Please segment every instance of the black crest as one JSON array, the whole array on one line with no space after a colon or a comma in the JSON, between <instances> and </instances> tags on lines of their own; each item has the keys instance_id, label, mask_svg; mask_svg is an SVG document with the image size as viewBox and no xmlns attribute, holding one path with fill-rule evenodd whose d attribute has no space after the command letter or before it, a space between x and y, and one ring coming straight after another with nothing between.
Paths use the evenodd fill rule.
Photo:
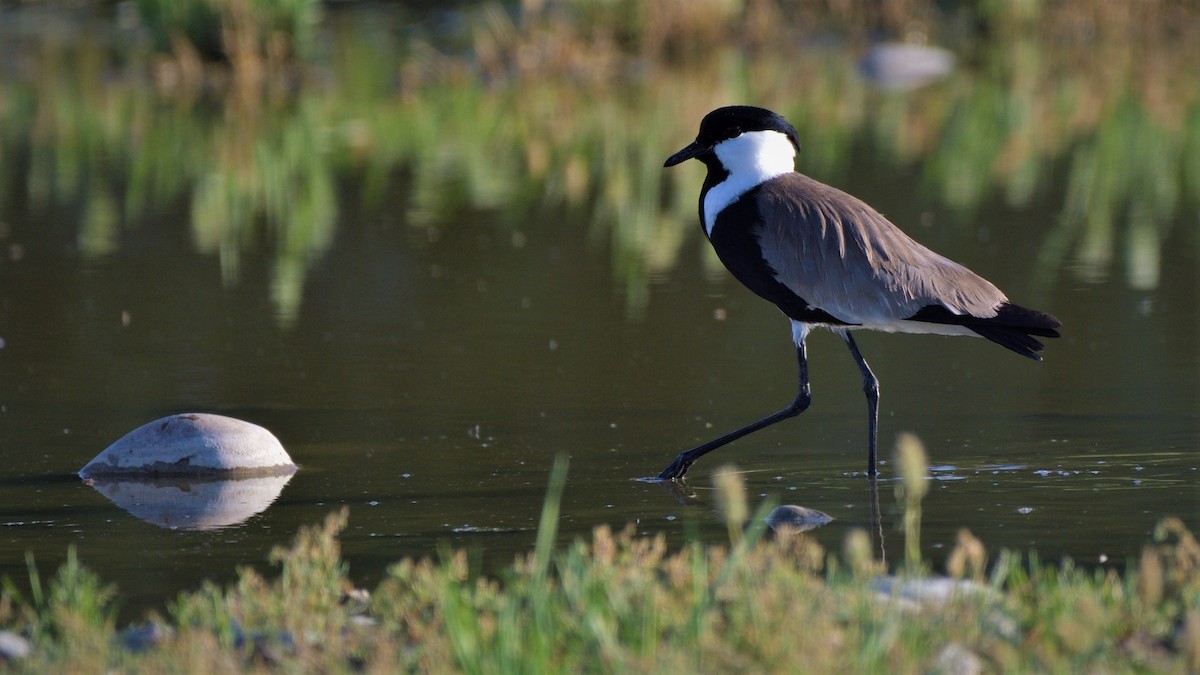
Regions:
<instances>
[{"instance_id":1,"label":"black crest","mask_svg":"<svg viewBox=\"0 0 1200 675\"><path fill-rule=\"evenodd\" d=\"M694 141L667 159L663 166L670 167L689 159L698 159L709 166L710 171L720 170L720 166L713 152L713 147L720 142L736 137L746 132L770 130L780 132L787 136L798 153L800 148L796 130L781 116L769 110L751 106L729 106L714 110L703 118L698 135Z\"/></svg>"},{"instance_id":2,"label":"black crest","mask_svg":"<svg viewBox=\"0 0 1200 675\"><path fill-rule=\"evenodd\" d=\"M798 135L794 127L778 114L763 108L739 105L719 108L706 115L702 121L697 139L698 143L709 148L722 141L736 137L745 132L769 130L785 134L796 149L800 149Z\"/></svg>"}]
</instances>

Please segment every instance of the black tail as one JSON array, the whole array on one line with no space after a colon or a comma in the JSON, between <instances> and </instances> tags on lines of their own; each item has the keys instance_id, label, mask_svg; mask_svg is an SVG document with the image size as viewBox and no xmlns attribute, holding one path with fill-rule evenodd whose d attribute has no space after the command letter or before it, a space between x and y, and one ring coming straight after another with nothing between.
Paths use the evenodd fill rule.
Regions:
<instances>
[{"instance_id":1,"label":"black tail","mask_svg":"<svg viewBox=\"0 0 1200 675\"><path fill-rule=\"evenodd\" d=\"M1038 353L1044 348L1043 343L1031 336L1054 338L1061 336L1056 329L1061 327L1061 322L1052 315L1005 302L999 309L997 316L987 319L980 319L964 324L980 335L1023 356L1040 361L1042 357Z\"/></svg>"},{"instance_id":2,"label":"black tail","mask_svg":"<svg viewBox=\"0 0 1200 675\"><path fill-rule=\"evenodd\" d=\"M1027 358L1040 361L1041 357L1039 353L1044 347L1043 343L1032 336L1052 338L1061 337L1057 330L1062 323L1050 314L1008 303L999 306L997 315L990 318L980 318L967 315L956 315L939 306L932 306L921 309L912 319L939 323L963 325L978 334Z\"/></svg>"}]
</instances>

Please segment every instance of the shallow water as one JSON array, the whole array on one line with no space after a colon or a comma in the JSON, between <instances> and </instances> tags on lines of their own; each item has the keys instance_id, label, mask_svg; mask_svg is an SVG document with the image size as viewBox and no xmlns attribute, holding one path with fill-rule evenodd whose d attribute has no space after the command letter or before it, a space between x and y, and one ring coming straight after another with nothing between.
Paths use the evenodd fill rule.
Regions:
<instances>
[{"instance_id":1,"label":"shallow water","mask_svg":"<svg viewBox=\"0 0 1200 675\"><path fill-rule=\"evenodd\" d=\"M329 242L303 255L299 284L268 233L238 244L234 279L229 258L197 244L195 206L180 197L140 214L122 215L107 247L89 247L79 225L96 216L91 201L30 180L39 149L13 142L0 209L0 338L0 573L24 580L26 551L47 574L73 544L84 562L118 586L128 611L155 606L204 579L230 580L237 564L264 566L268 551L342 504L351 508L343 546L355 582L371 585L399 557L436 555L442 544L479 551L485 568L495 570L532 545L550 464L559 453L571 458L561 524L564 538L583 536L602 523L682 541L689 529L716 540L725 535L708 477L722 463L736 463L752 497L816 508L836 520L808 534L835 551L850 528L874 528L865 464L865 407L855 366L838 338L816 333L809 343L814 404L803 416L745 438L703 459L689 474L689 495L637 480L660 471L677 452L778 408L794 396L794 364L786 321L712 264L693 219L659 216L683 234L673 264L644 273L644 290L623 273L628 244L608 232L622 220L561 204L484 208L464 203L444 214L414 216L414 177L399 169L380 186L356 171L338 171ZM1075 256L1053 254L1068 185L1066 159L1044 169L1040 197L1016 206L997 195L966 208L947 203L924 179L926 164L891 165L862 129L844 144L844 163L834 176L804 168L879 207L920 241L992 279L1017 302L1050 311L1064 321L1063 338L1048 343L1043 364L1027 361L982 340L867 333L858 342L881 382L881 457L888 459L897 432L914 431L928 447L933 486L923 505L923 549L936 564L949 551L960 528L968 528L990 548L1035 549L1043 559L1124 566L1168 514L1200 527L1197 311L1198 226L1194 208L1180 208L1161 229L1155 284L1134 286L1120 266L1133 264L1116 236L1113 267L1098 275ZM261 424L275 433L301 467L270 507L237 526L202 532L166 529L138 520L74 477L74 472L121 435L156 417L187 411L217 412ZM878 488L885 553L894 558L903 546L890 461ZM693 136L697 120L684 118L656 154L664 158Z\"/></svg>"}]
</instances>

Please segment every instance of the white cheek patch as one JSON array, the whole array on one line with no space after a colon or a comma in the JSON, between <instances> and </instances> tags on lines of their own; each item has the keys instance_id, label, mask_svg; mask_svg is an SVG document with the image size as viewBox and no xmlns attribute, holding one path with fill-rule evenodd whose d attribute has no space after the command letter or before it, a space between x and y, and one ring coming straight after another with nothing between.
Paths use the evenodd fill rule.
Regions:
<instances>
[{"instance_id":1,"label":"white cheek patch","mask_svg":"<svg viewBox=\"0 0 1200 675\"><path fill-rule=\"evenodd\" d=\"M768 130L747 132L716 144L713 150L729 174L725 180L710 189L704 199L704 218L706 230L710 236L718 214L747 191L774 177L794 171L795 148L785 134Z\"/></svg>"}]
</instances>

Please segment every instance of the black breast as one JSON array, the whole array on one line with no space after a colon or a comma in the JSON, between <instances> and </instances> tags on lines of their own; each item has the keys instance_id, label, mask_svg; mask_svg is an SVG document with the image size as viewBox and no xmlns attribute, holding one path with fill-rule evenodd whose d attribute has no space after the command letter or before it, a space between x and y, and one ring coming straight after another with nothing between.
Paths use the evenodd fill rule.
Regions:
<instances>
[{"instance_id":1,"label":"black breast","mask_svg":"<svg viewBox=\"0 0 1200 675\"><path fill-rule=\"evenodd\" d=\"M757 196L760 188L756 187L749 190L718 214L709 238L719 258L736 279L759 296L775 304L789 318L802 322L841 325L848 325L822 310L808 307L807 301L776 279L776 272L764 258L758 234L763 222L758 206Z\"/></svg>"}]
</instances>

